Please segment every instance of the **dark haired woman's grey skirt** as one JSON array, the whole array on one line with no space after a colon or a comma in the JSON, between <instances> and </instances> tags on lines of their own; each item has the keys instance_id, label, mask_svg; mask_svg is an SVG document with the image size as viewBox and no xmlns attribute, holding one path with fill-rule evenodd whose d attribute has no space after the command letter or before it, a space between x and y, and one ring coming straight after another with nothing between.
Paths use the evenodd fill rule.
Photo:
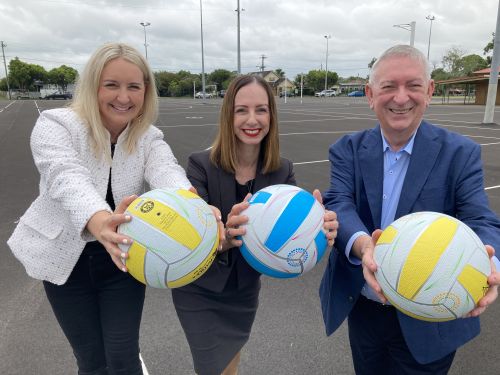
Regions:
<instances>
[{"instance_id":1,"label":"dark haired woman's grey skirt","mask_svg":"<svg viewBox=\"0 0 500 375\"><path fill-rule=\"evenodd\" d=\"M172 295L175 307L181 324L184 330L191 350L195 370L198 375L220 375L232 359L242 348L248 340L257 311L260 282L254 284L250 287L238 290L230 279L225 289L220 293L213 292L192 284L178 289L172 289Z\"/></svg>"}]
</instances>

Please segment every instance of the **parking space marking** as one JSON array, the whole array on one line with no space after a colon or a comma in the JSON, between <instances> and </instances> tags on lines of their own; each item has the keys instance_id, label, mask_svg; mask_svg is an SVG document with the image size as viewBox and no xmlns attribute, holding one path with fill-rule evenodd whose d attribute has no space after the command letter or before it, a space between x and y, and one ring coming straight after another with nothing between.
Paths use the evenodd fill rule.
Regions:
<instances>
[{"instance_id":1,"label":"parking space marking","mask_svg":"<svg viewBox=\"0 0 500 375\"><path fill-rule=\"evenodd\" d=\"M141 354L139 352L139 355L141 363L143 374L144 375L149 375L149 373L147 369Z\"/></svg>"},{"instance_id":2,"label":"parking space marking","mask_svg":"<svg viewBox=\"0 0 500 375\"><path fill-rule=\"evenodd\" d=\"M14 103L16 102L14 101L11 102L7 105L4 107L0 109L0 113L2 112L9 107Z\"/></svg>"}]
</instances>

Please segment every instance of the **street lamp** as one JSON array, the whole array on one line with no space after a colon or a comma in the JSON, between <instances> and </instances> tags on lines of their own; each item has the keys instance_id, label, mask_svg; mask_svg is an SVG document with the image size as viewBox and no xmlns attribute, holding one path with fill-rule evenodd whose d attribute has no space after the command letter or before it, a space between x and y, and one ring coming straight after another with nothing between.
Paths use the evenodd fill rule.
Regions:
<instances>
[{"instance_id":1,"label":"street lamp","mask_svg":"<svg viewBox=\"0 0 500 375\"><path fill-rule=\"evenodd\" d=\"M393 25L393 27L397 27L402 28L411 32L410 41L410 46L414 46L415 32L416 25L416 21L413 21L408 24L401 24Z\"/></svg>"},{"instance_id":2,"label":"street lamp","mask_svg":"<svg viewBox=\"0 0 500 375\"><path fill-rule=\"evenodd\" d=\"M330 40L332 36L328 34L329 35L324 35L324 37L326 40L326 59L325 70L326 68L325 77L325 90L327 90L328 72L328 50L329 42L328 44L329 38Z\"/></svg>"},{"instance_id":3,"label":"street lamp","mask_svg":"<svg viewBox=\"0 0 500 375\"><path fill-rule=\"evenodd\" d=\"M141 22L140 25L142 25L144 29L144 38L145 54L146 60L148 59L147 48L148 44L147 44L146 27L151 25L151 23L149 22Z\"/></svg>"},{"instance_id":4,"label":"street lamp","mask_svg":"<svg viewBox=\"0 0 500 375\"><path fill-rule=\"evenodd\" d=\"M235 10L237 13L237 71L239 76L241 73L241 58L240 39L240 13L246 9L240 8L240 0L237 0L237 9Z\"/></svg>"},{"instance_id":5,"label":"street lamp","mask_svg":"<svg viewBox=\"0 0 500 375\"><path fill-rule=\"evenodd\" d=\"M430 25L429 34L428 45L427 58L429 61L430 45L431 40L432 26L433 22L435 19L435 17L431 15L428 15L427 17L426 15L426 19L430 21Z\"/></svg>"}]
</instances>

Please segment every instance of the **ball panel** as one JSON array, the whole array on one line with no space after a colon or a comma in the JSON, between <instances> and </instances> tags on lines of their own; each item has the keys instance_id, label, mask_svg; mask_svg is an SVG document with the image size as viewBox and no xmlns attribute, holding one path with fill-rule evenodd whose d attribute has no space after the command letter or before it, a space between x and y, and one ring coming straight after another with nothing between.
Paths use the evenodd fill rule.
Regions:
<instances>
[{"instance_id":1,"label":"ball panel","mask_svg":"<svg viewBox=\"0 0 500 375\"><path fill-rule=\"evenodd\" d=\"M167 286L170 288L175 288L184 286L196 280L200 277L206 272L213 262L217 254L217 250L219 242L218 231L217 232L217 237L211 250L201 262L197 261L195 265L191 265L186 268L187 269L193 268L191 272L186 273L182 276L178 277L175 272L169 272L168 275ZM179 265L171 265L172 270L177 269Z\"/></svg>"},{"instance_id":2,"label":"ball panel","mask_svg":"<svg viewBox=\"0 0 500 375\"><path fill-rule=\"evenodd\" d=\"M277 270L281 263L276 262L273 266L275 267L272 268L259 261L258 259L253 256L254 252L249 250L245 243L240 247L240 250L244 256L246 261L256 270L261 273L272 277L279 278L291 278L295 277L299 275L299 273L294 273ZM268 262L272 264L272 260Z\"/></svg>"},{"instance_id":3,"label":"ball panel","mask_svg":"<svg viewBox=\"0 0 500 375\"><path fill-rule=\"evenodd\" d=\"M379 245L392 243L394 239L398 233L397 229L393 226L391 225L386 228L382 233L379 238L376 244Z\"/></svg>"},{"instance_id":4,"label":"ball panel","mask_svg":"<svg viewBox=\"0 0 500 375\"><path fill-rule=\"evenodd\" d=\"M316 252L316 259L315 264L318 260L322 258L328 246L327 239L325 232L322 231L324 230L320 230L314 239L317 251Z\"/></svg>"},{"instance_id":5,"label":"ball panel","mask_svg":"<svg viewBox=\"0 0 500 375\"><path fill-rule=\"evenodd\" d=\"M156 254L152 251L148 250L144 258L144 273L147 286L148 285L157 288L166 288L167 286L166 279L169 272L169 264L162 259Z\"/></svg>"},{"instance_id":6,"label":"ball panel","mask_svg":"<svg viewBox=\"0 0 500 375\"><path fill-rule=\"evenodd\" d=\"M277 252L297 230L308 215L311 208L314 202L314 197L310 194L304 191L298 191L288 203L275 223L265 243L266 247L273 252Z\"/></svg>"},{"instance_id":7,"label":"ball panel","mask_svg":"<svg viewBox=\"0 0 500 375\"><path fill-rule=\"evenodd\" d=\"M120 226L120 232L134 239L134 243L137 242L143 245L155 253L168 263L173 263L189 256L192 252L190 249L177 242L147 222L138 217L133 217L133 220ZM176 249L176 251L172 251L172 249Z\"/></svg>"},{"instance_id":8,"label":"ball panel","mask_svg":"<svg viewBox=\"0 0 500 375\"><path fill-rule=\"evenodd\" d=\"M147 250L144 246L137 242L133 242L128 249L128 257L125 261L125 265L126 265L128 269L130 274L135 278L143 283L146 283L144 272L145 265L145 261L144 261Z\"/></svg>"},{"instance_id":9,"label":"ball panel","mask_svg":"<svg viewBox=\"0 0 500 375\"><path fill-rule=\"evenodd\" d=\"M419 237L410 251L403 267L401 273L397 288L398 292L405 297L411 299L417 294L423 284L429 277L432 273L442 254L446 249L454 236L457 229L457 223L445 217L441 217L431 223ZM428 250L433 248L433 252Z\"/></svg>"},{"instance_id":10,"label":"ball panel","mask_svg":"<svg viewBox=\"0 0 500 375\"><path fill-rule=\"evenodd\" d=\"M458 276L457 281L461 284L471 297L475 304L484 296L485 292L488 288L487 276L475 268L469 265L466 265Z\"/></svg>"},{"instance_id":11,"label":"ball panel","mask_svg":"<svg viewBox=\"0 0 500 375\"><path fill-rule=\"evenodd\" d=\"M159 201L151 199L145 199L138 202L134 205L129 206L128 211L134 216L143 220L167 235L175 241L192 250L198 246L201 241L201 237L196 230L186 219L173 209Z\"/></svg>"},{"instance_id":12,"label":"ball panel","mask_svg":"<svg viewBox=\"0 0 500 375\"><path fill-rule=\"evenodd\" d=\"M249 201L250 205L255 204L263 204L267 203L267 202L272 195L269 193L265 191L259 191L253 195Z\"/></svg>"}]
</instances>

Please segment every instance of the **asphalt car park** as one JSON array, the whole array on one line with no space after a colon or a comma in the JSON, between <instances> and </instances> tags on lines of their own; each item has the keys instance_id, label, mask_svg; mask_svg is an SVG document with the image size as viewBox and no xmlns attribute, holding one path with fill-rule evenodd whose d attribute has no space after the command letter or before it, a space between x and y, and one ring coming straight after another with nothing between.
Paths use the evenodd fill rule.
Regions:
<instances>
[{"instance_id":1,"label":"asphalt car park","mask_svg":"<svg viewBox=\"0 0 500 375\"><path fill-rule=\"evenodd\" d=\"M2 307L0 313L0 374L17 375L33 374L62 375L77 373L71 350L56 321L44 294L42 283L27 276L21 264L13 256L5 243L17 221L37 194L39 178L29 149L29 136L40 111L68 104L60 101L23 100L19 101L0 101L0 198L2 202L0 221L0 278ZM318 296L318 286L327 262L326 255L316 268L299 278L280 280L263 277L260 305L250 339L242 353L240 375L282 374L303 375L354 374L345 322L331 337L325 337ZM281 154L293 161L298 184L308 190L328 188L330 168L328 160L328 147L343 135L374 126L376 120L364 97L340 97L324 99L295 97L278 99ZM190 351L175 312L169 291L148 288L141 332L141 353L148 374L193 374ZM216 133L221 99L200 100L161 98L160 103L160 116L156 124L162 131L181 165L186 166L187 158L191 152L209 147ZM496 213L500 215L500 126L481 124L485 106L444 104L437 97L424 118L437 125L465 135L481 145L485 176L484 180L490 204ZM498 358L498 344L500 304L500 299L482 315L482 334L458 350L450 375L500 374L500 362ZM500 123L500 110L496 111L495 120Z\"/></svg>"}]
</instances>

